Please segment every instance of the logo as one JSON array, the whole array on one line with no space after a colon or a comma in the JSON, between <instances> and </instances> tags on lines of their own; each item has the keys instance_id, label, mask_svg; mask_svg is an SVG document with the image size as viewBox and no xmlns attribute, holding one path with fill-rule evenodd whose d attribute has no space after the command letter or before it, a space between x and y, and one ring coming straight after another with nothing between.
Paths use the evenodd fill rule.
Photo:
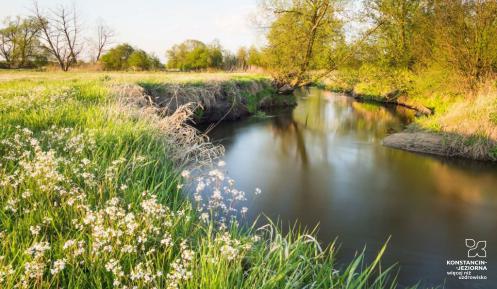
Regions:
<instances>
[{"instance_id":1,"label":"logo","mask_svg":"<svg viewBox=\"0 0 497 289\"><path fill-rule=\"evenodd\" d=\"M486 245L487 245L486 241L476 241L473 239L465 239L465 246L469 248L468 251L468 258L474 258L478 257L482 258L486 258Z\"/></svg>"}]
</instances>

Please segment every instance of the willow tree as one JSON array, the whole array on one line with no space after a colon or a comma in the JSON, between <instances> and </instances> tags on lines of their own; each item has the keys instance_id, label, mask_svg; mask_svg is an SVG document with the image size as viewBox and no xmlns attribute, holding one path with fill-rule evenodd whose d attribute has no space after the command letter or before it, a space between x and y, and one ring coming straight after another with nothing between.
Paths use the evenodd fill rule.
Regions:
<instances>
[{"instance_id":1,"label":"willow tree","mask_svg":"<svg viewBox=\"0 0 497 289\"><path fill-rule=\"evenodd\" d=\"M334 51L343 45L344 41L342 24L337 15L339 8L339 1L333 0L267 0L261 4L263 10L269 13L272 19L267 35L268 44L264 51L264 58L265 66L269 68L279 85L288 84L296 86L305 84L312 80L312 72L320 70L329 70L335 68Z\"/></svg>"}]
</instances>

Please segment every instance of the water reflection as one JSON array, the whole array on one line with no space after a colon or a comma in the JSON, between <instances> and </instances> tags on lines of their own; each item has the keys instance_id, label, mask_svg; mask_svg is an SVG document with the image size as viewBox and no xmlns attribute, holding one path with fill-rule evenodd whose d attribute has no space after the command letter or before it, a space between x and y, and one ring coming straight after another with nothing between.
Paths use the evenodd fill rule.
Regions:
<instances>
[{"instance_id":1,"label":"water reflection","mask_svg":"<svg viewBox=\"0 0 497 289\"><path fill-rule=\"evenodd\" d=\"M426 284L443 284L446 276L445 260L463 258L466 253L464 238L487 240L488 248L497 248L497 168L491 165L466 161L450 161L381 147L381 140L386 134L402 130L414 114L400 107L385 107L359 102L344 96L313 89L298 92L299 104L293 111L277 112L273 118L221 124L210 135L225 145L227 166L230 176L237 180L240 189L252 191L254 187L261 187L264 193L254 202L249 211L253 217L261 212L287 223L299 222L309 227L320 224L319 238L324 242L338 238L343 243L341 253L345 259L350 258L356 250L367 244L371 257L388 237L392 237L385 263L399 262L402 268L399 278L402 284L412 284L421 279ZM462 282L447 279L446 288L489 288L497 286L497 265L488 272L490 280ZM488 263L497 264L497 250L489 250Z\"/></svg>"}]
</instances>

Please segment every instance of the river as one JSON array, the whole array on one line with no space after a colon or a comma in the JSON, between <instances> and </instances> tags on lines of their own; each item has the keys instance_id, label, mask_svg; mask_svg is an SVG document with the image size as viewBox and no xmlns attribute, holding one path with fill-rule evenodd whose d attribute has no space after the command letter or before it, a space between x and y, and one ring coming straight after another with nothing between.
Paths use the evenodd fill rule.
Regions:
<instances>
[{"instance_id":1,"label":"river","mask_svg":"<svg viewBox=\"0 0 497 289\"><path fill-rule=\"evenodd\" d=\"M387 134L400 131L413 119L414 113L401 107L362 103L344 95L312 88L295 92L299 103L295 108L271 112L267 118L250 118L243 121L222 123L210 132L213 142L223 144L226 149L225 159L228 174L237 181L238 188L249 192L260 186L263 193L249 204L249 220L262 213L281 222L285 226L298 220L300 224L311 228L319 224L318 238L321 242L328 243L336 239L340 246L339 256L344 263L367 245L367 255L371 260L390 235L391 237L387 252L382 261L384 265L399 264L399 282L401 286L413 285L421 280L421 287L443 285L449 289L497 288L497 165L463 160L452 160L382 147L381 141ZM487 242L487 271L483 273L489 280L460 280L446 275L451 268L447 264L448 260L468 259L465 242L468 238Z\"/></svg>"}]
</instances>

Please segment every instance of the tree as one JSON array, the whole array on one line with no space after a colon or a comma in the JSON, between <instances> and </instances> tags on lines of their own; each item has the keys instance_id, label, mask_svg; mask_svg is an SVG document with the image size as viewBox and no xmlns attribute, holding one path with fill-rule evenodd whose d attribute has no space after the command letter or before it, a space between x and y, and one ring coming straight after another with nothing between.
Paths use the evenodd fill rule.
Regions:
<instances>
[{"instance_id":1,"label":"tree","mask_svg":"<svg viewBox=\"0 0 497 289\"><path fill-rule=\"evenodd\" d=\"M207 45L200 41L196 40L187 40L183 42L175 45L166 52L168 60L167 65L170 68L176 68L184 71L195 70L199 70L209 68L221 68L223 64L223 51L219 42L215 41L209 45Z\"/></svg>"},{"instance_id":2,"label":"tree","mask_svg":"<svg viewBox=\"0 0 497 289\"><path fill-rule=\"evenodd\" d=\"M436 30L436 52L437 58L441 60L449 67L453 67L461 74L467 77L470 82L476 82L497 71L497 1L493 0L471 0L463 1L435 0L433 8L435 16L434 27Z\"/></svg>"},{"instance_id":3,"label":"tree","mask_svg":"<svg viewBox=\"0 0 497 289\"><path fill-rule=\"evenodd\" d=\"M83 48L80 42L80 35L81 29L76 9L74 6L69 9L63 6L58 6L55 10L51 10L46 13L39 9L38 2L34 2L33 8L34 18L41 31L41 37L45 48L55 59L63 71L68 71L71 66L77 63L77 59Z\"/></svg>"},{"instance_id":4,"label":"tree","mask_svg":"<svg viewBox=\"0 0 497 289\"><path fill-rule=\"evenodd\" d=\"M238 49L236 57L237 61L237 67L242 70L247 70L248 68L248 61L249 55L247 49L244 47L242 47Z\"/></svg>"},{"instance_id":5,"label":"tree","mask_svg":"<svg viewBox=\"0 0 497 289\"><path fill-rule=\"evenodd\" d=\"M99 62L100 58L105 51L105 50L112 42L112 40L115 35L114 31L109 27L104 24L104 23L100 21L97 25L97 33L95 43L95 54L94 58L95 62Z\"/></svg>"},{"instance_id":6,"label":"tree","mask_svg":"<svg viewBox=\"0 0 497 289\"><path fill-rule=\"evenodd\" d=\"M135 50L131 45L125 43L117 46L111 49L105 54L101 56L101 61L104 66L105 70L124 70L128 68L128 60Z\"/></svg>"},{"instance_id":7,"label":"tree","mask_svg":"<svg viewBox=\"0 0 497 289\"><path fill-rule=\"evenodd\" d=\"M9 67L26 67L42 56L38 48L39 47L38 34L40 30L35 20L31 18L22 19L21 17L17 17L13 20L8 19L5 21L6 27L0 30L0 55L2 55Z\"/></svg>"},{"instance_id":8,"label":"tree","mask_svg":"<svg viewBox=\"0 0 497 289\"><path fill-rule=\"evenodd\" d=\"M338 1L330 0L266 0L261 7L273 15L274 20L271 24L267 35L268 45L264 50L264 61L271 70L276 81L280 85L288 83L294 86L306 84L311 80L310 70L321 69L329 70L334 68L332 56L334 48L343 43L342 25L336 14L338 10ZM326 64L323 68L316 62L321 57L320 64ZM324 57L328 61L322 61Z\"/></svg>"},{"instance_id":9,"label":"tree","mask_svg":"<svg viewBox=\"0 0 497 289\"><path fill-rule=\"evenodd\" d=\"M368 17L376 29L373 34L375 47L387 65L392 67L412 69L415 63L419 63L427 58L431 58L433 30L433 19L431 14L430 3L426 1L412 0L374 0L367 2Z\"/></svg>"},{"instance_id":10,"label":"tree","mask_svg":"<svg viewBox=\"0 0 497 289\"><path fill-rule=\"evenodd\" d=\"M143 70L158 69L162 67L162 65L157 57L153 55L151 55L140 49L136 49L128 44L124 43L117 46L109 50L107 53L103 54L100 60L106 70L124 70L128 69L139 70Z\"/></svg>"},{"instance_id":11,"label":"tree","mask_svg":"<svg viewBox=\"0 0 497 289\"><path fill-rule=\"evenodd\" d=\"M233 71L237 69L238 67L238 63L237 56L232 53L229 51L224 51L223 54L223 70L228 71Z\"/></svg>"},{"instance_id":12,"label":"tree","mask_svg":"<svg viewBox=\"0 0 497 289\"><path fill-rule=\"evenodd\" d=\"M248 53L248 57L247 62L249 66L255 66L264 67L264 65L262 59L263 57L261 51L256 48L256 47L253 46L249 48Z\"/></svg>"},{"instance_id":13,"label":"tree","mask_svg":"<svg viewBox=\"0 0 497 289\"><path fill-rule=\"evenodd\" d=\"M14 52L16 48L16 40L15 42L17 31L17 26L12 24L8 19L6 22L7 27L0 30L0 52L2 56L10 67L12 63L12 59L14 56Z\"/></svg>"},{"instance_id":14,"label":"tree","mask_svg":"<svg viewBox=\"0 0 497 289\"><path fill-rule=\"evenodd\" d=\"M157 69L161 67L162 66L158 58L154 56L147 54L145 51L141 50L136 50L132 52L127 61L128 67L134 70L144 70Z\"/></svg>"}]
</instances>

